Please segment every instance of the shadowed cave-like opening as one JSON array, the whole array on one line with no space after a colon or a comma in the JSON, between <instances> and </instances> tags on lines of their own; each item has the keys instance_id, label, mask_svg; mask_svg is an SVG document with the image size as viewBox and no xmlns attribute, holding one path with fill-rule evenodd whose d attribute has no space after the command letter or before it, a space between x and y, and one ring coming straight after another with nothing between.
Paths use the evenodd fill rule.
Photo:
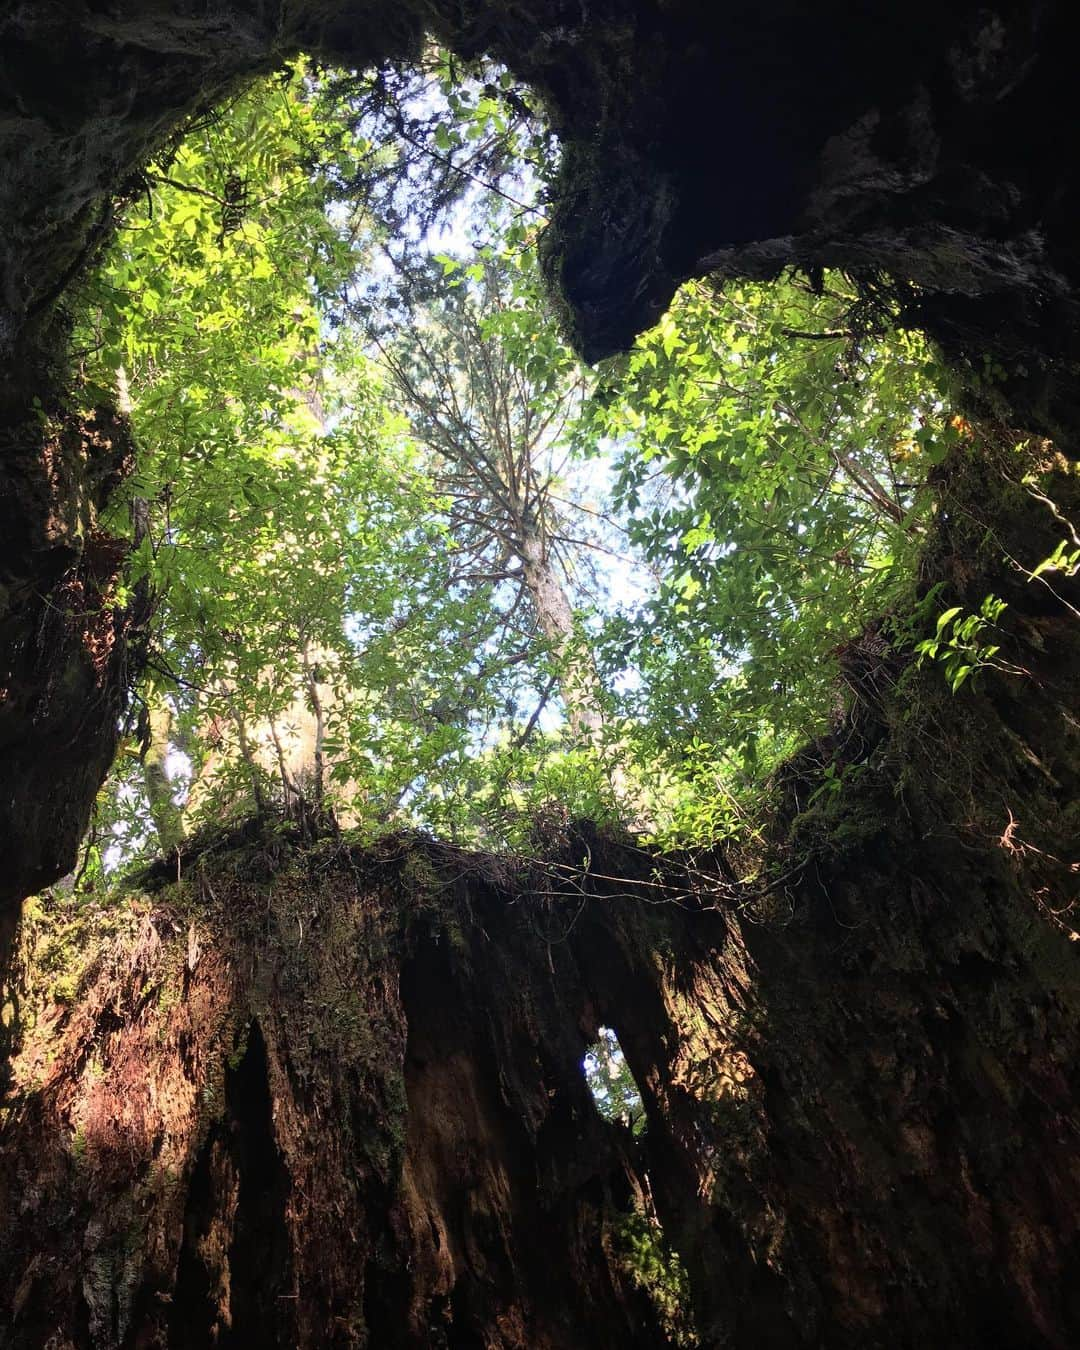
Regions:
<instances>
[{"instance_id":1,"label":"shadowed cave-like opening","mask_svg":"<svg viewBox=\"0 0 1080 1350\"><path fill-rule=\"evenodd\" d=\"M169 1328L169 1345L176 1350L200 1350L209 1345L240 1348L289 1344L289 1328L294 1320L291 1303L299 1297L290 1280L287 1208L291 1182L275 1143L273 1112L265 1041L257 1020L252 1022L240 1061L225 1074L225 1106L202 1147L191 1178Z\"/></svg>"}]
</instances>

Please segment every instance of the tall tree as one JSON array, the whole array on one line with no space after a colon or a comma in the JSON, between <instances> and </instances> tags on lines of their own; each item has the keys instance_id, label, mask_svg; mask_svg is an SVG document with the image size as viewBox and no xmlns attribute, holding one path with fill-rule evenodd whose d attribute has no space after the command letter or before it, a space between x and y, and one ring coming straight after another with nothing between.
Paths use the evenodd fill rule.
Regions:
<instances>
[{"instance_id":1,"label":"tall tree","mask_svg":"<svg viewBox=\"0 0 1080 1350\"><path fill-rule=\"evenodd\" d=\"M569 433L577 417L586 385L584 372L556 337L519 265L488 250L481 260L468 265L442 255L442 285L424 287L419 300L404 296L409 322L379 346L402 410L419 442L427 449L436 486L447 499L449 528L461 580L484 585L505 611L507 626L527 643L533 627L549 647L573 739L583 744L600 742L603 698L593 659L583 645L572 598L574 560L569 551L571 505L558 495L569 454Z\"/></svg>"}]
</instances>

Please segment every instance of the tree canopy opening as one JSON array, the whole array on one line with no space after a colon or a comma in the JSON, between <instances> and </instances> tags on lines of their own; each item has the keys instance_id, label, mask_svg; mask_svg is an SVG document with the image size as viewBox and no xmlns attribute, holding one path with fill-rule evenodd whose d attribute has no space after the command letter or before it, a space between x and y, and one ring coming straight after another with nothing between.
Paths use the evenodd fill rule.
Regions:
<instances>
[{"instance_id":1,"label":"tree canopy opening","mask_svg":"<svg viewBox=\"0 0 1080 1350\"><path fill-rule=\"evenodd\" d=\"M524 849L544 813L608 820L670 844L753 843L762 789L786 756L830 730L860 692L841 682L845 654L868 645L905 661L931 640L956 686L994 658L993 611L934 627L946 607L919 585L919 558L940 499L932 478L971 438L945 369L924 340L841 274L784 273L768 284L692 282L630 352L589 369L567 347L537 265L558 150L528 92L497 66L466 66L435 47L420 67L353 75L300 62L187 125L132 188L108 253L78 294L76 349L89 398L121 399L137 440L137 464L104 524L131 542L127 577L113 604L144 593L152 610L120 757L97 810L85 867L113 867L139 849L175 848L185 832L227 814L271 811L378 831L411 827L495 849ZM830 788L858 767L839 759L824 766Z\"/></svg>"}]
</instances>

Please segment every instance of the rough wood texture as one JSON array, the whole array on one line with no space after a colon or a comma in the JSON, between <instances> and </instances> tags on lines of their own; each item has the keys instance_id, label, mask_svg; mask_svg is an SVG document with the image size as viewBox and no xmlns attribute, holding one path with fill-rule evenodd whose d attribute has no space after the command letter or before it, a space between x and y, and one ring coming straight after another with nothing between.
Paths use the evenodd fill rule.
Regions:
<instances>
[{"instance_id":1,"label":"rough wood texture","mask_svg":"<svg viewBox=\"0 0 1080 1350\"><path fill-rule=\"evenodd\" d=\"M943 474L940 532L925 572L970 609L991 589L1009 599L1010 652L1027 676L988 676L977 696L951 701L932 674L900 671L866 635L845 653L853 717L788 772L773 849L787 886L720 911L643 903L637 885L548 906L522 881L457 855L408 848L398 860L326 856L207 862L201 882L110 922L119 929L76 988L7 968L3 1042L21 1044L0 1150L0 1343L10 1347L321 1345L512 1347L664 1344L660 1319L620 1261L617 1215L650 1203L685 1264L703 1346L1068 1347L1080 1338L1076 1085L1080 1016L1075 943L1063 917L1077 896L1079 595L1028 586L999 559L1050 553L1058 528L1020 486L1002 481L989 443L954 482ZM123 430L108 410L79 418L65 365L62 303L108 229L108 204L184 114L300 46L349 61L409 53L424 21L462 52L491 51L540 89L567 150L546 262L580 347L594 356L626 343L693 271L771 275L787 263L848 268L870 301L884 284L975 376L988 355L1004 370L995 399L1073 454L1077 425L1078 153L1069 5L1050 0L989 4L701 4L696 0L391 3L342 0L16 3L3 8L0 377L0 842L0 939L20 896L65 871L110 755L130 666L125 633L138 616L101 615L122 555L96 528L97 511L125 466ZM599 1121L584 1092L579 1054L600 1020L617 1028L650 1114L644 1144ZM814 799L815 764L835 760L861 771L850 792ZM642 881L641 862L592 841L608 873Z\"/></svg>"},{"instance_id":2,"label":"rough wood texture","mask_svg":"<svg viewBox=\"0 0 1080 1350\"><path fill-rule=\"evenodd\" d=\"M587 996L568 951L538 942L530 908L494 863L407 840L388 843L376 857L331 844L292 860L273 844L199 862L191 883L130 907L113 942L89 961L72 1004L57 1005L32 960L22 1017L36 1004L41 1020L26 1034L3 1134L0 1195L10 1220L1 1239L7 1345L148 1346L454 1346L559 1347L577 1344L588 1325L626 1346L659 1344L658 1321L613 1254L617 1223L639 1187L626 1137L600 1120L580 1069L590 1025ZM38 932L57 933L45 917Z\"/></svg>"}]
</instances>

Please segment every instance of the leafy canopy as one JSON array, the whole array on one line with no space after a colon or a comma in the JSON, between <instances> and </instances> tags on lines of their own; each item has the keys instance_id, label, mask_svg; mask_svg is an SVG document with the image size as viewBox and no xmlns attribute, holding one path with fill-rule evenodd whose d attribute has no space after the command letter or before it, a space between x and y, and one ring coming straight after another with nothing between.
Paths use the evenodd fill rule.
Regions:
<instances>
[{"instance_id":1,"label":"leafy canopy","mask_svg":"<svg viewBox=\"0 0 1080 1350\"><path fill-rule=\"evenodd\" d=\"M102 804L97 849L145 836L150 710L166 710L173 793L193 818L272 807L379 828L411 823L493 845L522 844L522 820L546 802L700 839L740 826L754 793L783 755L835 717L837 657L870 623L907 598L934 503L927 476L960 436L941 371L920 339L873 325L842 277L685 288L659 325L598 372L584 369L562 341L539 282L535 251L553 146L508 76L432 55L420 72L342 77L301 64L198 121L149 170L80 306L78 338L88 399L126 399L139 446L138 465L108 523L132 542L127 588L150 587L156 604L124 757Z\"/></svg>"}]
</instances>

